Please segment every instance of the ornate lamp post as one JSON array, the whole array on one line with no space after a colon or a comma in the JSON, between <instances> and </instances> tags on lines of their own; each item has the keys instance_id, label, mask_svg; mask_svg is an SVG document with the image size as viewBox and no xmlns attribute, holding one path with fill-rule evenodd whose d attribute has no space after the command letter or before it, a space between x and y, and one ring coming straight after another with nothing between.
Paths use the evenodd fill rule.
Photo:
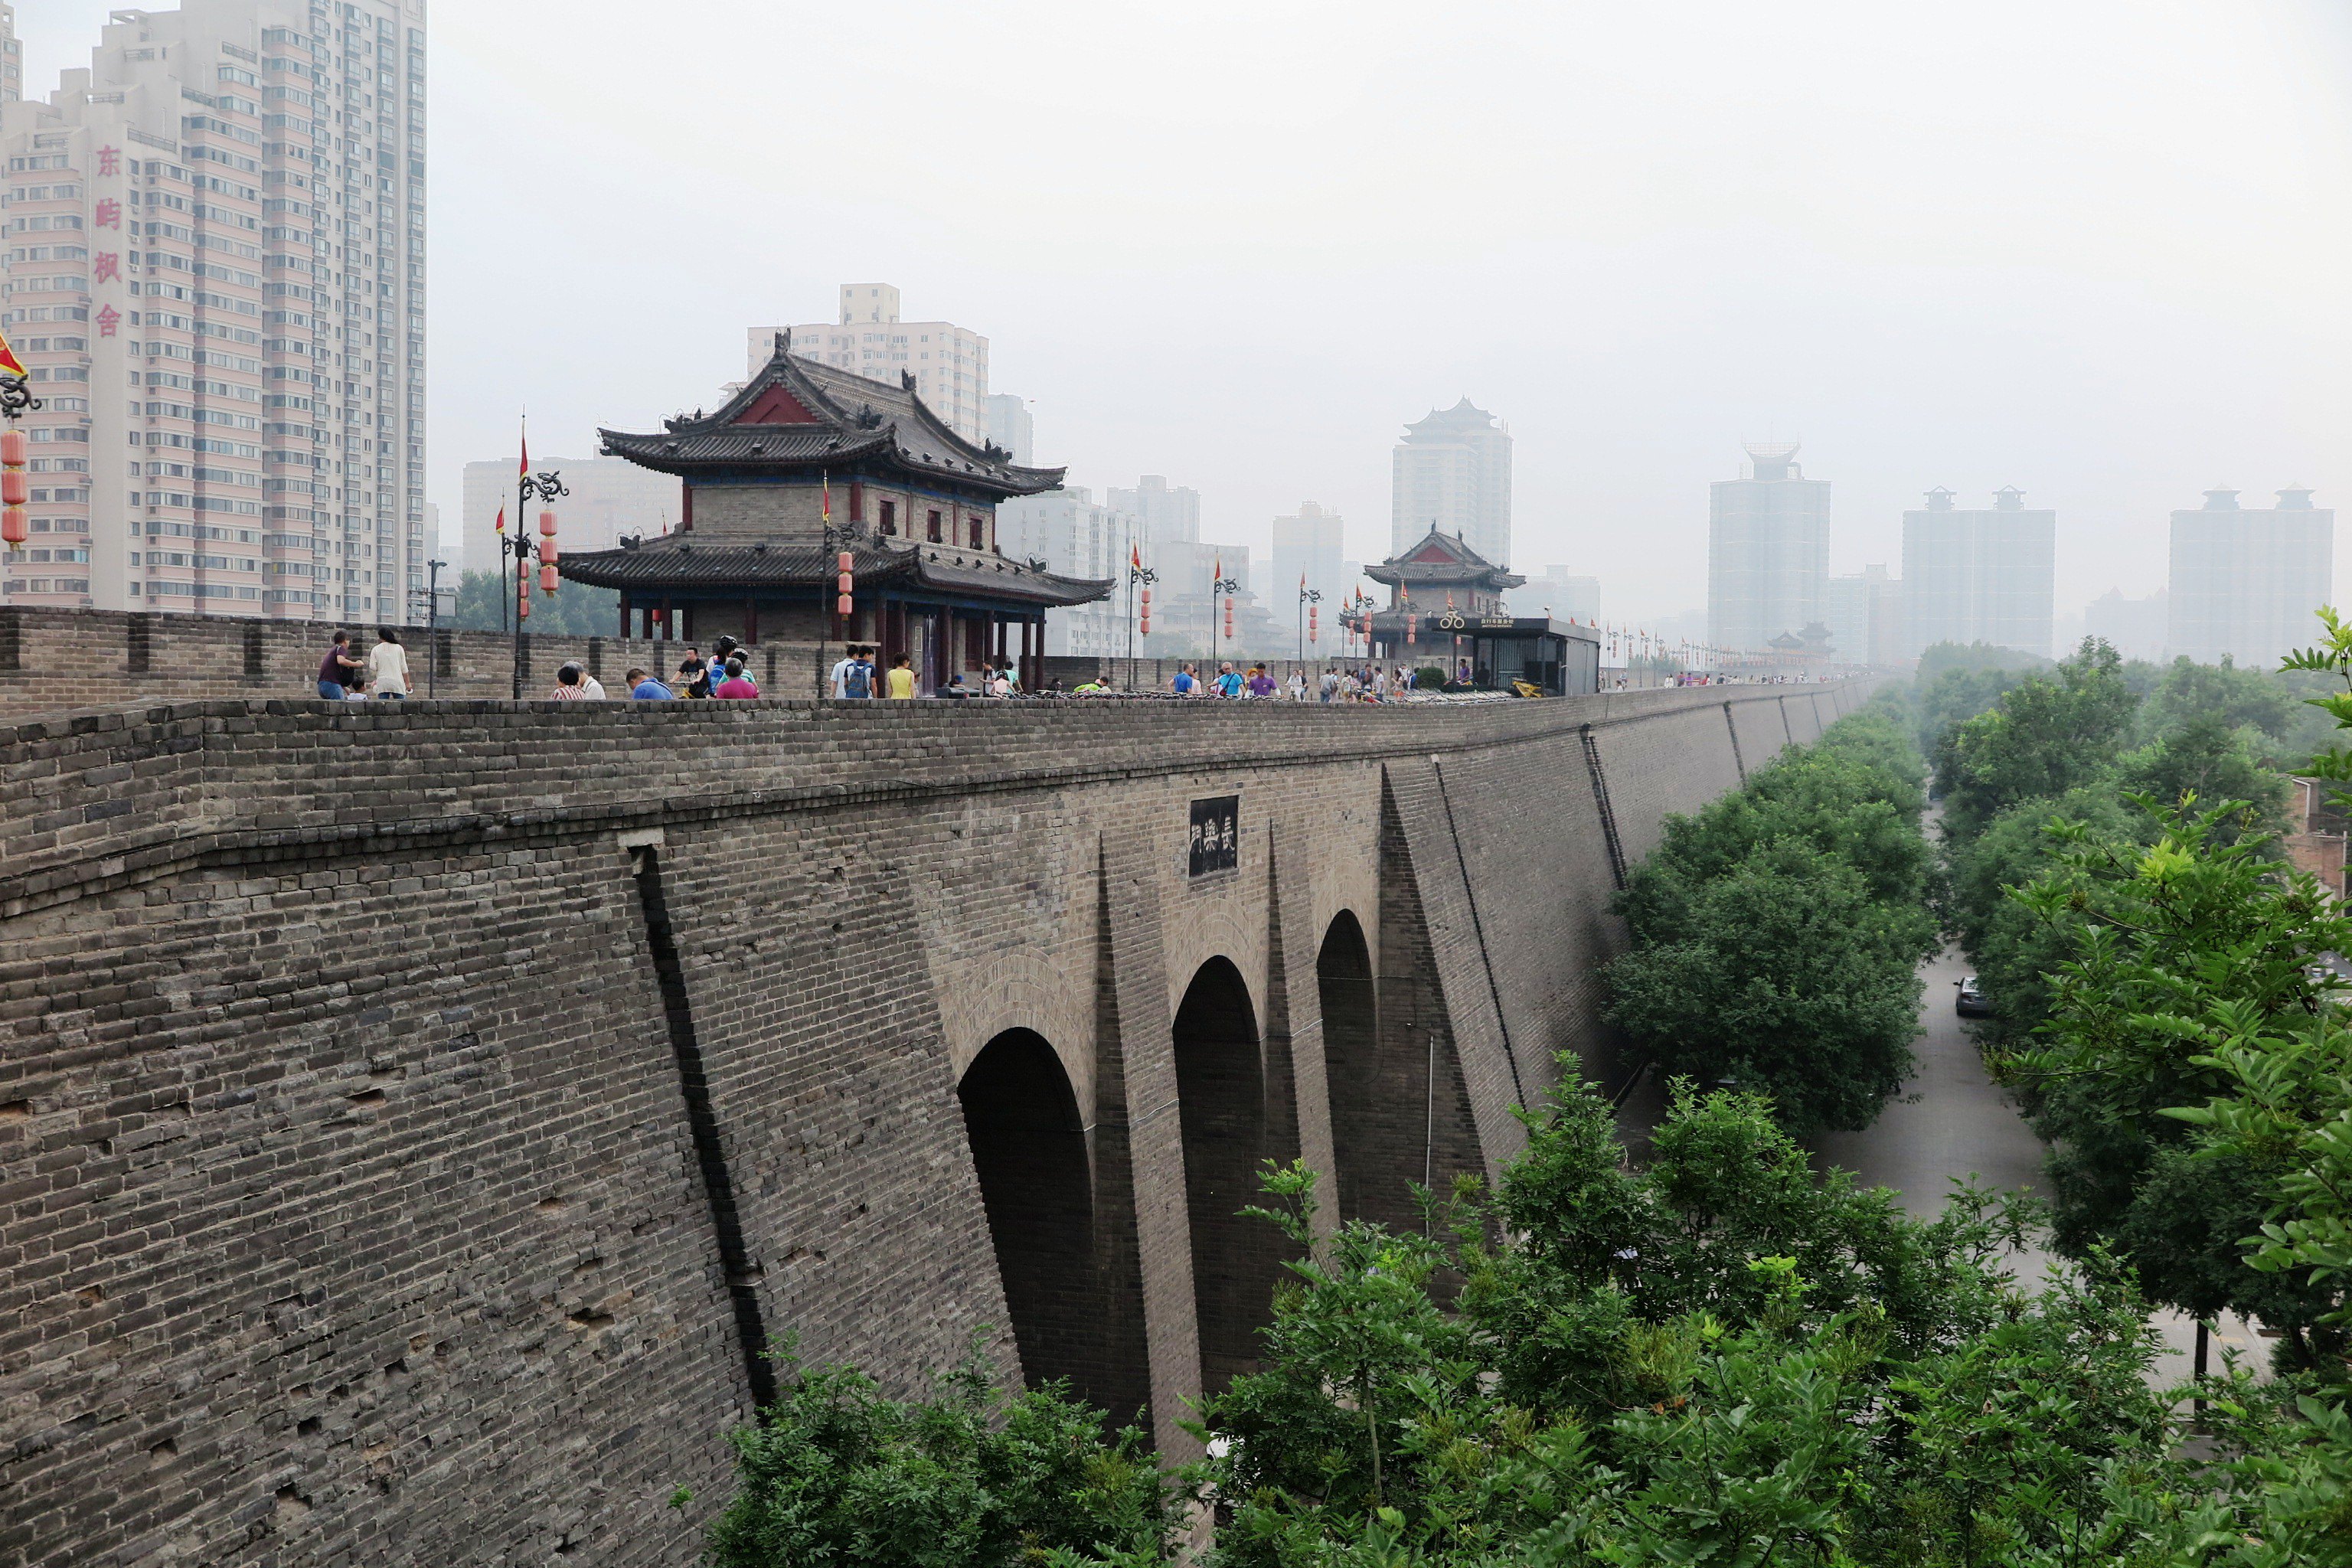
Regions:
<instances>
[{"instance_id":1,"label":"ornate lamp post","mask_svg":"<svg viewBox=\"0 0 2352 1568\"><path fill-rule=\"evenodd\" d=\"M1213 618L1217 608L1216 600L1222 596L1223 600L1223 640L1232 640L1234 635L1233 595L1237 592L1240 584L1237 579L1223 575L1220 561L1218 574L1210 581L1211 608ZM1212 662L1222 663L1221 643L1216 639L1216 624L1213 617L1213 646Z\"/></svg>"},{"instance_id":2,"label":"ornate lamp post","mask_svg":"<svg viewBox=\"0 0 2352 1568\"><path fill-rule=\"evenodd\" d=\"M1309 589L1303 575L1298 595L1300 626L1298 653L1298 663L1303 667L1305 662L1306 624L1313 606L1318 606L1322 596L1319 590Z\"/></svg>"},{"instance_id":3,"label":"ornate lamp post","mask_svg":"<svg viewBox=\"0 0 2352 1568\"><path fill-rule=\"evenodd\" d=\"M529 616L529 564L535 555L541 560L541 591L551 595L557 590L555 519L552 510L542 510L540 519L541 539L535 546L520 522L534 499L551 507L557 499L570 494L558 471L551 470L533 475L525 470L518 481L517 525L510 539L502 542L502 577L505 555L514 560L516 625L511 697L519 701L522 697L523 669L521 638L523 635L521 622Z\"/></svg>"},{"instance_id":4,"label":"ornate lamp post","mask_svg":"<svg viewBox=\"0 0 2352 1568\"><path fill-rule=\"evenodd\" d=\"M29 500L27 437L16 425L25 413L43 406L30 392L25 374L5 338L0 336L0 365L15 367L0 373L0 416L5 416L7 427L0 436L0 541L11 555L24 545L29 532L24 507Z\"/></svg>"},{"instance_id":5,"label":"ornate lamp post","mask_svg":"<svg viewBox=\"0 0 2352 1568\"><path fill-rule=\"evenodd\" d=\"M428 633L425 655L428 682L428 698L435 696L436 671L435 653L437 646L438 614L440 604L437 577L448 565L445 562L435 560L428 563L428 584L424 593L424 619ZM411 590L411 614L415 615L417 592Z\"/></svg>"},{"instance_id":6,"label":"ornate lamp post","mask_svg":"<svg viewBox=\"0 0 2352 1568\"><path fill-rule=\"evenodd\" d=\"M1129 683L1131 688L1135 683L1135 640L1139 625L1135 613L1139 588L1140 593L1140 634L1148 637L1150 634L1151 598L1150 586L1159 580L1156 571L1140 563L1139 546L1131 546L1128 580L1130 593L1130 618L1128 641Z\"/></svg>"}]
</instances>

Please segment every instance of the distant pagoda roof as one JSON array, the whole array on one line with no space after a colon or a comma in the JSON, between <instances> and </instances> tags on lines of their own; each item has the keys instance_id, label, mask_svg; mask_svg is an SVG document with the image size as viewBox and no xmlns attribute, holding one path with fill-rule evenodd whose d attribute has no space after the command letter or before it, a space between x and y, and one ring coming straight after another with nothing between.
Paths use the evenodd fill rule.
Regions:
<instances>
[{"instance_id":1,"label":"distant pagoda roof","mask_svg":"<svg viewBox=\"0 0 2352 1568\"><path fill-rule=\"evenodd\" d=\"M1457 535L1444 534L1433 524L1428 533L1412 547L1386 562L1364 568L1365 576L1392 587L1417 588L1427 585L1442 588L1460 585L1500 592L1525 584L1526 578L1486 562Z\"/></svg>"},{"instance_id":2,"label":"distant pagoda roof","mask_svg":"<svg viewBox=\"0 0 2352 1568\"><path fill-rule=\"evenodd\" d=\"M619 549L564 555L560 569L564 580L643 594L668 590L687 593L829 587L837 567L835 555L813 543L707 543L686 532L638 543L625 541ZM992 552L930 544L898 548L868 536L852 539L853 572L860 592L883 585L929 591L944 596L1014 601L1042 607L1071 606L1105 598L1112 582L1067 577L1009 560Z\"/></svg>"},{"instance_id":3,"label":"distant pagoda roof","mask_svg":"<svg viewBox=\"0 0 2352 1568\"><path fill-rule=\"evenodd\" d=\"M950 484L1001 498L1041 493L1059 488L1066 470L1021 466L994 444L973 445L928 408L906 372L896 386L793 355L788 332L781 332L772 360L716 413L668 419L658 435L600 430L604 453L691 480L713 481L800 471L845 472L857 466L894 470L918 484Z\"/></svg>"}]
</instances>

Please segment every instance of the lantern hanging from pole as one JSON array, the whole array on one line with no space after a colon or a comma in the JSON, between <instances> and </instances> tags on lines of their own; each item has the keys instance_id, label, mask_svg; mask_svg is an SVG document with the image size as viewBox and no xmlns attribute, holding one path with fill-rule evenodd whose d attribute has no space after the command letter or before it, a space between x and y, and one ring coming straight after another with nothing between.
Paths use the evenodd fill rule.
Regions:
<instances>
[{"instance_id":1,"label":"lantern hanging from pole","mask_svg":"<svg viewBox=\"0 0 2352 1568\"><path fill-rule=\"evenodd\" d=\"M1140 635L1148 637L1150 633L1151 604L1151 592L1150 586L1146 585L1141 589Z\"/></svg>"},{"instance_id":2,"label":"lantern hanging from pole","mask_svg":"<svg viewBox=\"0 0 2352 1568\"><path fill-rule=\"evenodd\" d=\"M21 547L28 536L28 527L24 509L20 506L11 505L0 510L0 542L11 550Z\"/></svg>"},{"instance_id":3,"label":"lantern hanging from pole","mask_svg":"<svg viewBox=\"0 0 2352 1568\"><path fill-rule=\"evenodd\" d=\"M540 587L542 594L553 595L558 590L558 576L557 568L553 563L543 562L540 569Z\"/></svg>"},{"instance_id":4,"label":"lantern hanging from pole","mask_svg":"<svg viewBox=\"0 0 2352 1568\"><path fill-rule=\"evenodd\" d=\"M557 515L551 510L541 510L539 519L539 531L543 537L553 538L557 531Z\"/></svg>"},{"instance_id":5,"label":"lantern hanging from pole","mask_svg":"<svg viewBox=\"0 0 2352 1568\"><path fill-rule=\"evenodd\" d=\"M846 621L854 613L854 558L851 552L844 550L838 552L836 559L836 597L835 615Z\"/></svg>"},{"instance_id":6,"label":"lantern hanging from pole","mask_svg":"<svg viewBox=\"0 0 2352 1568\"><path fill-rule=\"evenodd\" d=\"M1319 606L1310 604L1308 620L1308 639L1311 645L1318 641L1318 616Z\"/></svg>"}]
</instances>

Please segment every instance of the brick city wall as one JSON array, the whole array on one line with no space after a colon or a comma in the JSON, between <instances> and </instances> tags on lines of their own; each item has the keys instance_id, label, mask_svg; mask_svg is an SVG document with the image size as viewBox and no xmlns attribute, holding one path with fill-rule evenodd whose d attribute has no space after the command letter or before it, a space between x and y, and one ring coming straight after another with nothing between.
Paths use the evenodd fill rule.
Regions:
<instances>
[{"instance_id":1,"label":"brick city wall","mask_svg":"<svg viewBox=\"0 0 2352 1568\"><path fill-rule=\"evenodd\" d=\"M774 1373L746 1348L790 1333L804 1362L855 1360L906 1392L982 1333L1001 1377L1066 1363L1091 1397L1148 1416L1171 1454L1208 1346L1241 1343L1272 1255L1230 1237L1206 1247L1185 1197L1204 1127L1326 1172L1326 1213L1400 1213L1408 1180L1496 1167L1520 1145L1509 1108L1553 1082L1558 1051L1608 1077L1593 976L1618 940L1606 908L1623 858L1686 811L1755 767L1865 694L1844 687L1645 692L1555 701L1388 709L1065 702L946 705L191 702L0 725L0 1565L109 1561L685 1563L730 1482L724 1438ZM1014 1030L1042 1037L1068 1080L1086 1142L1084 1203L1051 1237L1017 1232L1036 1162L977 1164L958 1088ZM1328 1062L1318 960L1353 927L1370 958L1377 1021L1340 1020ZM1051 1324L1010 1321L992 1232L1067 1267ZM1190 875L1191 803L1239 795L1238 868ZM1190 1031L1202 995L1238 994L1256 1066Z\"/></svg>"},{"instance_id":2,"label":"brick city wall","mask_svg":"<svg viewBox=\"0 0 2352 1568\"><path fill-rule=\"evenodd\" d=\"M101 709L234 697L310 697L336 625L171 615L0 607L0 721ZM431 684L439 698L496 700L509 696L518 640L498 633L400 628L418 696ZM578 662L618 697L622 676L632 667L673 673L683 658L683 643L534 635L522 639L525 699L545 698L563 663ZM816 694L820 661L839 656L840 647L771 639L751 649L751 673L770 697L807 699ZM373 624L344 625L360 657L377 640Z\"/></svg>"}]
</instances>

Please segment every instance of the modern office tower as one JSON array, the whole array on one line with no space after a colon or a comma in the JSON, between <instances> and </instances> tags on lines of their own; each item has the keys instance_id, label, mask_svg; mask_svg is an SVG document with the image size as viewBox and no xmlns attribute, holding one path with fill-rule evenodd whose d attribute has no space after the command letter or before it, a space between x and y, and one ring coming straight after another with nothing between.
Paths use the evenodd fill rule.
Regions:
<instances>
[{"instance_id":1,"label":"modern office tower","mask_svg":"<svg viewBox=\"0 0 2352 1568\"><path fill-rule=\"evenodd\" d=\"M1200 493L1188 487L1171 487L1163 476L1143 475L1134 489L1111 488L1107 493L1108 505L1139 517L1149 539L1160 544L1200 541Z\"/></svg>"},{"instance_id":2,"label":"modern office tower","mask_svg":"<svg viewBox=\"0 0 2352 1568\"><path fill-rule=\"evenodd\" d=\"M551 503L559 521L559 543L565 552L615 549L622 535L636 534L650 540L669 531L680 519L683 502L679 480L620 458L536 457L534 471L557 471L571 493ZM496 572L501 562L496 529L498 511L504 507L511 525L517 514L517 461L512 458L466 464L463 473L462 562L466 572ZM531 508L534 538L538 505Z\"/></svg>"},{"instance_id":3,"label":"modern office tower","mask_svg":"<svg viewBox=\"0 0 2352 1568\"><path fill-rule=\"evenodd\" d=\"M840 285L837 321L789 327L793 353L894 385L909 374L923 402L961 437L977 444L988 440L988 338L946 321L902 321L899 289L888 284ZM777 327L759 327L748 330L748 374L757 375L772 358Z\"/></svg>"},{"instance_id":4,"label":"modern office tower","mask_svg":"<svg viewBox=\"0 0 2352 1568\"><path fill-rule=\"evenodd\" d=\"M2273 665L2286 651L2313 643L2318 633L2314 612L2332 599L2334 510L2313 507L2310 490L2294 486L2277 492L2273 509L2243 509L2232 489L2208 490L2202 509L2172 512L2167 657L2186 657L2201 663L2217 662L2226 655L2241 665Z\"/></svg>"},{"instance_id":5,"label":"modern office tower","mask_svg":"<svg viewBox=\"0 0 2352 1568\"><path fill-rule=\"evenodd\" d=\"M1902 584L1892 577L1884 564L1872 564L1860 574L1832 577L1829 582L1825 623L1830 631L1833 662L1889 668L1907 657L1903 645Z\"/></svg>"},{"instance_id":6,"label":"modern office tower","mask_svg":"<svg viewBox=\"0 0 2352 1568\"><path fill-rule=\"evenodd\" d=\"M1597 577L1577 574L1565 565L1549 565L1539 574L1528 575L1523 586L1507 591L1507 603L1513 616L1529 617L1549 615L1552 619L1586 623L1597 620L1600 614L1601 585Z\"/></svg>"},{"instance_id":7,"label":"modern office tower","mask_svg":"<svg viewBox=\"0 0 2352 1568\"><path fill-rule=\"evenodd\" d=\"M23 73L22 43L15 32L13 6L5 0L0 0L0 105L16 101L23 96Z\"/></svg>"},{"instance_id":8,"label":"modern office tower","mask_svg":"<svg viewBox=\"0 0 2352 1568\"><path fill-rule=\"evenodd\" d=\"M2145 599L2126 599L2118 590L2113 589L2084 607L2083 629L2084 636L2106 642L2125 658L2163 662L2168 631L2168 592L2161 589Z\"/></svg>"},{"instance_id":9,"label":"modern office tower","mask_svg":"<svg viewBox=\"0 0 2352 1568\"><path fill-rule=\"evenodd\" d=\"M7 216L0 312L46 405L24 422L33 445L32 547L5 567L7 603L304 618L408 621L420 606L432 545L425 531L425 37L421 6L392 0L188 0L180 11L114 11L89 67L67 71L51 97L0 106Z\"/></svg>"},{"instance_id":10,"label":"modern office tower","mask_svg":"<svg viewBox=\"0 0 2352 1568\"><path fill-rule=\"evenodd\" d=\"M1498 566L1507 565L1510 557L1512 503L1512 439L1507 427L1465 397L1453 408L1433 412L1407 429L1392 454L1392 557L1418 542L1432 528L1462 538L1477 556Z\"/></svg>"},{"instance_id":11,"label":"modern office tower","mask_svg":"<svg viewBox=\"0 0 2352 1568\"><path fill-rule=\"evenodd\" d=\"M1034 447L1034 419L1026 405L1026 400L1016 395L992 394L988 396L986 405L988 438L1009 455L1015 466L1030 466Z\"/></svg>"},{"instance_id":12,"label":"modern office tower","mask_svg":"<svg viewBox=\"0 0 2352 1568\"><path fill-rule=\"evenodd\" d=\"M1307 589L1321 594L1324 605L1337 606L1350 581L1344 571L1344 527L1342 518L1312 501L1303 501L1296 514L1272 521L1271 580L1260 596L1274 610L1294 603L1303 576ZM1319 618L1328 625L1333 612L1327 607Z\"/></svg>"},{"instance_id":13,"label":"modern office tower","mask_svg":"<svg viewBox=\"0 0 2352 1568\"><path fill-rule=\"evenodd\" d=\"M1985 644L2045 656L2051 652L2053 608L2055 510L2024 509L2022 492L2011 487L1997 491L1992 510L1958 510L1952 491L1940 487L1927 493L1926 508L1904 513L1904 582L1907 652L1912 658L1936 644Z\"/></svg>"},{"instance_id":14,"label":"modern office tower","mask_svg":"<svg viewBox=\"0 0 2352 1568\"><path fill-rule=\"evenodd\" d=\"M1709 639L1727 652L1761 652L1781 635L1794 636L1826 616L1831 487L1829 481L1805 479L1795 460L1798 442L1746 446L1750 471L1746 478L1712 484L1709 565Z\"/></svg>"}]
</instances>

